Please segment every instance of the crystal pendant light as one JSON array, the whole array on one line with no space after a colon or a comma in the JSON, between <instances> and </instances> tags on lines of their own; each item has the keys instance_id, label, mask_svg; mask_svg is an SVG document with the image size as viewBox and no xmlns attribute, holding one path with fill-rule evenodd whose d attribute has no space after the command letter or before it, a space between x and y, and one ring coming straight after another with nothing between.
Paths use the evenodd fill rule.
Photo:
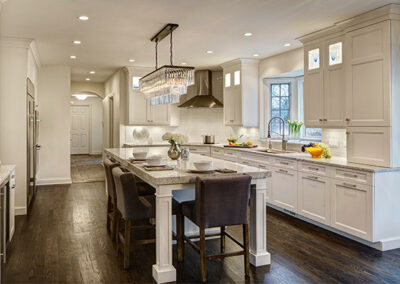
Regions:
<instances>
[{"instance_id":1,"label":"crystal pendant light","mask_svg":"<svg viewBox=\"0 0 400 284\"><path fill-rule=\"evenodd\" d=\"M141 78L139 82L139 88L140 92L144 93L147 98L150 99L152 105L178 103L181 95L186 94L187 92L187 87L194 84L194 67L180 66L174 66L172 60L172 32L179 26L176 24L168 24L150 40L156 43L156 70ZM170 34L170 65L165 65L159 68L158 67L158 52L157 54L158 42L160 41Z\"/></svg>"}]
</instances>

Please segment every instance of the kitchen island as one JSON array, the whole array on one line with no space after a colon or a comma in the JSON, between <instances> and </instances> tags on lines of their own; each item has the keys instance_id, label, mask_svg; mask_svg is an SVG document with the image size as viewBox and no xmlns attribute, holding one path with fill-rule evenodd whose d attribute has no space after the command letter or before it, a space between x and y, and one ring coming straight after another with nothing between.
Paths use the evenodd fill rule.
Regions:
<instances>
[{"instance_id":1,"label":"kitchen island","mask_svg":"<svg viewBox=\"0 0 400 284\"><path fill-rule=\"evenodd\" d=\"M172 191L177 190L193 189L196 176L220 176L249 174L252 178L250 202L250 263L255 266L261 266L270 264L271 260L266 245L266 209L265 204L266 200L267 190L271 183L270 179L271 175L270 171L265 169L250 166L215 158L207 157L195 154L190 154L190 159L185 163L182 161L172 161L168 159L166 151L159 152L155 152L157 149L149 147L139 148L124 148L104 149L104 155L115 159L141 179L153 186L156 190L156 264L153 265L153 278L159 283L171 282L176 280L176 271L172 263ZM132 162L133 154L134 151L147 151L150 155L153 153L162 154L163 158L175 169L168 171L146 171L142 164ZM206 159L213 162L214 168L229 169L237 172L235 173L224 174L215 172L208 174L196 174L189 171L193 162Z\"/></svg>"}]
</instances>

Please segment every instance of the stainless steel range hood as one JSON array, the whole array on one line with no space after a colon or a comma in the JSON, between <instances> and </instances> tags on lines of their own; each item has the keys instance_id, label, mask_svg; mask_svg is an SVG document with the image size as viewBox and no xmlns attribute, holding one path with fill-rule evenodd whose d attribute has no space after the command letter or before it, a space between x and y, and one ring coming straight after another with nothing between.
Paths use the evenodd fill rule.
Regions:
<instances>
[{"instance_id":1,"label":"stainless steel range hood","mask_svg":"<svg viewBox=\"0 0 400 284\"><path fill-rule=\"evenodd\" d=\"M195 83L194 87L196 88L196 95L192 98L178 106L184 108L222 108L223 104L217 99L212 95L212 74L210 70L195 70Z\"/></svg>"}]
</instances>

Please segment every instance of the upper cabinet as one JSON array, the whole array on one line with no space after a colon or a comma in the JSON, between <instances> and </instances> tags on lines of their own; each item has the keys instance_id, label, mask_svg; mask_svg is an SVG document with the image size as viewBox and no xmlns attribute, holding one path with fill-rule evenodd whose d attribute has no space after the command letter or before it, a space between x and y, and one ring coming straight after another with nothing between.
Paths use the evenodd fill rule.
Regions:
<instances>
[{"instance_id":1,"label":"upper cabinet","mask_svg":"<svg viewBox=\"0 0 400 284\"><path fill-rule=\"evenodd\" d=\"M258 60L246 59L239 59L222 64L223 70L224 86L223 90L224 100L224 121L225 125L233 126L258 127Z\"/></svg>"},{"instance_id":2,"label":"upper cabinet","mask_svg":"<svg viewBox=\"0 0 400 284\"><path fill-rule=\"evenodd\" d=\"M137 83L140 77L148 73L149 69L137 68L129 68L127 73L128 75L128 96L127 103L128 107L127 112L128 125L160 125L158 126L167 125L176 125L177 121L176 116L178 111L176 105L167 104L163 105L151 105L150 100L146 98L144 94L140 92Z\"/></svg>"},{"instance_id":3,"label":"upper cabinet","mask_svg":"<svg viewBox=\"0 0 400 284\"><path fill-rule=\"evenodd\" d=\"M304 64L305 68L304 77L304 111L305 123L307 127L341 127L345 126L345 91L344 78L345 74L343 53L344 37L338 36L333 38L327 39L323 38L305 45Z\"/></svg>"}]
</instances>

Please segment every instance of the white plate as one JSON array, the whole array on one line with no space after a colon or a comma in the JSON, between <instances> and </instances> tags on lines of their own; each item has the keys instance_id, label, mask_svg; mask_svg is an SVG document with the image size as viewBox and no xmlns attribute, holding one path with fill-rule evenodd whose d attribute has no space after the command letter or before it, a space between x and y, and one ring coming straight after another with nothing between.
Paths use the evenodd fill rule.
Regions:
<instances>
[{"instance_id":1,"label":"white plate","mask_svg":"<svg viewBox=\"0 0 400 284\"><path fill-rule=\"evenodd\" d=\"M143 163L145 164L141 164L146 167L164 167L168 165L167 163L163 163L159 165L150 165L147 163Z\"/></svg>"},{"instance_id":2,"label":"white plate","mask_svg":"<svg viewBox=\"0 0 400 284\"><path fill-rule=\"evenodd\" d=\"M190 168L189 170L188 168L188 172L195 173L211 173L216 171L216 169L210 169L205 171L203 170L198 170L194 168Z\"/></svg>"}]
</instances>

